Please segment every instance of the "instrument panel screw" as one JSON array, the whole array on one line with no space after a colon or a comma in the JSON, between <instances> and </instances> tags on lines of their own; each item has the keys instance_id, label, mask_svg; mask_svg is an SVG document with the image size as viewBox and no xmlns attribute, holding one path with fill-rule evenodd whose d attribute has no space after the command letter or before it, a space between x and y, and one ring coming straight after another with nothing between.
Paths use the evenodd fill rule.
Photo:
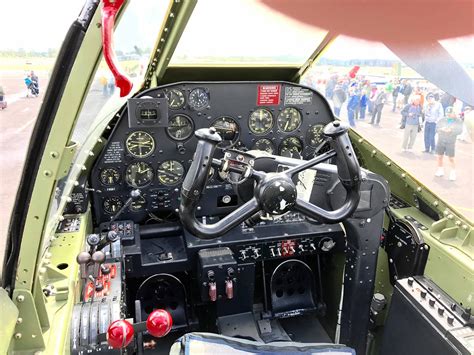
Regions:
<instances>
[{"instance_id":1,"label":"instrument panel screw","mask_svg":"<svg viewBox=\"0 0 474 355\"><path fill-rule=\"evenodd\" d=\"M55 151L51 151L53 152L50 152L50 156L55 159L57 159L59 157L59 153Z\"/></svg>"},{"instance_id":2,"label":"instrument panel screw","mask_svg":"<svg viewBox=\"0 0 474 355\"><path fill-rule=\"evenodd\" d=\"M44 176L49 177L53 176L52 175L52 172L50 170L46 170L43 172Z\"/></svg>"},{"instance_id":3,"label":"instrument panel screw","mask_svg":"<svg viewBox=\"0 0 474 355\"><path fill-rule=\"evenodd\" d=\"M402 178L406 178L406 174L404 173L402 173L401 176Z\"/></svg>"},{"instance_id":4,"label":"instrument panel screw","mask_svg":"<svg viewBox=\"0 0 474 355\"><path fill-rule=\"evenodd\" d=\"M446 217L451 220L452 220L454 216L451 214L450 214Z\"/></svg>"},{"instance_id":5,"label":"instrument panel screw","mask_svg":"<svg viewBox=\"0 0 474 355\"><path fill-rule=\"evenodd\" d=\"M420 188L419 186L417 189L418 192L421 192L422 190L421 186Z\"/></svg>"},{"instance_id":6,"label":"instrument panel screw","mask_svg":"<svg viewBox=\"0 0 474 355\"><path fill-rule=\"evenodd\" d=\"M461 221L457 221L455 222L456 226L461 226Z\"/></svg>"},{"instance_id":7,"label":"instrument panel screw","mask_svg":"<svg viewBox=\"0 0 474 355\"><path fill-rule=\"evenodd\" d=\"M462 225L463 230L468 230L468 226L464 224L463 227Z\"/></svg>"},{"instance_id":8,"label":"instrument panel screw","mask_svg":"<svg viewBox=\"0 0 474 355\"><path fill-rule=\"evenodd\" d=\"M358 143L363 143L363 139L361 137L358 141Z\"/></svg>"},{"instance_id":9,"label":"instrument panel screw","mask_svg":"<svg viewBox=\"0 0 474 355\"><path fill-rule=\"evenodd\" d=\"M20 303L22 303L24 301L25 297L22 295L18 295L17 297L17 301Z\"/></svg>"},{"instance_id":10,"label":"instrument panel screw","mask_svg":"<svg viewBox=\"0 0 474 355\"><path fill-rule=\"evenodd\" d=\"M442 213L446 216L450 213L448 212L450 211L446 210Z\"/></svg>"},{"instance_id":11,"label":"instrument panel screw","mask_svg":"<svg viewBox=\"0 0 474 355\"><path fill-rule=\"evenodd\" d=\"M438 206L439 204L439 202L438 201L434 201L433 204L434 206Z\"/></svg>"},{"instance_id":12,"label":"instrument panel screw","mask_svg":"<svg viewBox=\"0 0 474 355\"><path fill-rule=\"evenodd\" d=\"M14 336L16 340L17 340L21 339L22 335L21 333L16 333Z\"/></svg>"},{"instance_id":13,"label":"instrument panel screw","mask_svg":"<svg viewBox=\"0 0 474 355\"><path fill-rule=\"evenodd\" d=\"M387 166L391 166L391 162L389 160L386 164Z\"/></svg>"},{"instance_id":14,"label":"instrument panel screw","mask_svg":"<svg viewBox=\"0 0 474 355\"><path fill-rule=\"evenodd\" d=\"M24 320L20 317L19 317L16 322L16 324L21 324L23 321Z\"/></svg>"}]
</instances>

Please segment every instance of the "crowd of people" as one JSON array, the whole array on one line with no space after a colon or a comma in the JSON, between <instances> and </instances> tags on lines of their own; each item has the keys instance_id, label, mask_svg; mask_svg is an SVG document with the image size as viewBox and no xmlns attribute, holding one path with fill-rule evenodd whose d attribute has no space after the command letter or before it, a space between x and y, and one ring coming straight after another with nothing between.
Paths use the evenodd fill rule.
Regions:
<instances>
[{"instance_id":1,"label":"crowd of people","mask_svg":"<svg viewBox=\"0 0 474 355\"><path fill-rule=\"evenodd\" d=\"M467 128L463 123L464 116L472 113L472 108L451 95L440 90L427 82L395 78L388 81L382 79L378 82L369 80L363 76L357 75L358 67L354 67L347 75L331 74L328 80L306 83L318 89L323 93L332 105L335 115L339 117L345 116L343 110L347 110L347 119L350 127L356 127L358 121L365 121L377 128L383 123L385 110L390 110L392 114L388 116L393 119L393 113L400 113L400 120L398 127L403 130L403 138L401 144L401 150L405 153L413 150L418 135L422 134L424 139L424 153L437 155L437 169L434 175L438 177L444 176L444 156L448 157L450 168L448 179L452 181L456 180L455 158L455 146L457 140L470 141L472 135L467 133Z\"/></svg>"}]
</instances>

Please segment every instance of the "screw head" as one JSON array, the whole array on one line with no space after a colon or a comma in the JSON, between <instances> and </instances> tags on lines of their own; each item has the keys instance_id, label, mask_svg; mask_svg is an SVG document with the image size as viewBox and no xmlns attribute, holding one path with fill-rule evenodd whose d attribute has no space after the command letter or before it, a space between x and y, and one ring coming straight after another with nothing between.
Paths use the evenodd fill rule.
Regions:
<instances>
[{"instance_id":1,"label":"screw head","mask_svg":"<svg viewBox=\"0 0 474 355\"><path fill-rule=\"evenodd\" d=\"M14 336L16 340L17 340L21 339L22 335L21 333L16 333Z\"/></svg>"},{"instance_id":2,"label":"screw head","mask_svg":"<svg viewBox=\"0 0 474 355\"><path fill-rule=\"evenodd\" d=\"M22 295L18 295L17 297L17 301L21 303L22 302L24 301L25 297Z\"/></svg>"}]
</instances>

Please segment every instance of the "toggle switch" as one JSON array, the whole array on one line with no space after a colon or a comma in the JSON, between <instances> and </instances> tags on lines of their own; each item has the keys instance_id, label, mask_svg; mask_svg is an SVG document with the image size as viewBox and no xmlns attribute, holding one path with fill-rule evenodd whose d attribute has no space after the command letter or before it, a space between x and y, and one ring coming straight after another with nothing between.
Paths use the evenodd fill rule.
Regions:
<instances>
[{"instance_id":1,"label":"toggle switch","mask_svg":"<svg viewBox=\"0 0 474 355\"><path fill-rule=\"evenodd\" d=\"M233 299L234 292L233 281L229 279L225 281L225 290L227 299Z\"/></svg>"},{"instance_id":2,"label":"toggle switch","mask_svg":"<svg viewBox=\"0 0 474 355\"><path fill-rule=\"evenodd\" d=\"M213 302L215 302L217 299L217 290L216 283L214 282L210 282L209 285L209 292L208 290L209 299Z\"/></svg>"}]
</instances>

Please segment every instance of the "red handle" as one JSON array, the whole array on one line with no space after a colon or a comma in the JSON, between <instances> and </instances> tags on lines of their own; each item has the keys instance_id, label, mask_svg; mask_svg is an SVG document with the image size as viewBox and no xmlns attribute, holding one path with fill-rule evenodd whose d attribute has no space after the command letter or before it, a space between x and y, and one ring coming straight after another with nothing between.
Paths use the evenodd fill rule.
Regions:
<instances>
[{"instance_id":1,"label":"red handle","mask_svg":"<svg viewBox=\"0 0 474 355\"><path fill-rule=\"evenodd\" d=\"M120 96L123 97L128 95L132 88L132 84L128 77L121 73L117 63L117 59L113 47L113 33L116 14L123 4L125 0L103 0L102 17L102 25L101 29L102 33L102 39L103 51L105 60L115 79L115 84L120 90Z\"/></svg>"}]
</instances>

